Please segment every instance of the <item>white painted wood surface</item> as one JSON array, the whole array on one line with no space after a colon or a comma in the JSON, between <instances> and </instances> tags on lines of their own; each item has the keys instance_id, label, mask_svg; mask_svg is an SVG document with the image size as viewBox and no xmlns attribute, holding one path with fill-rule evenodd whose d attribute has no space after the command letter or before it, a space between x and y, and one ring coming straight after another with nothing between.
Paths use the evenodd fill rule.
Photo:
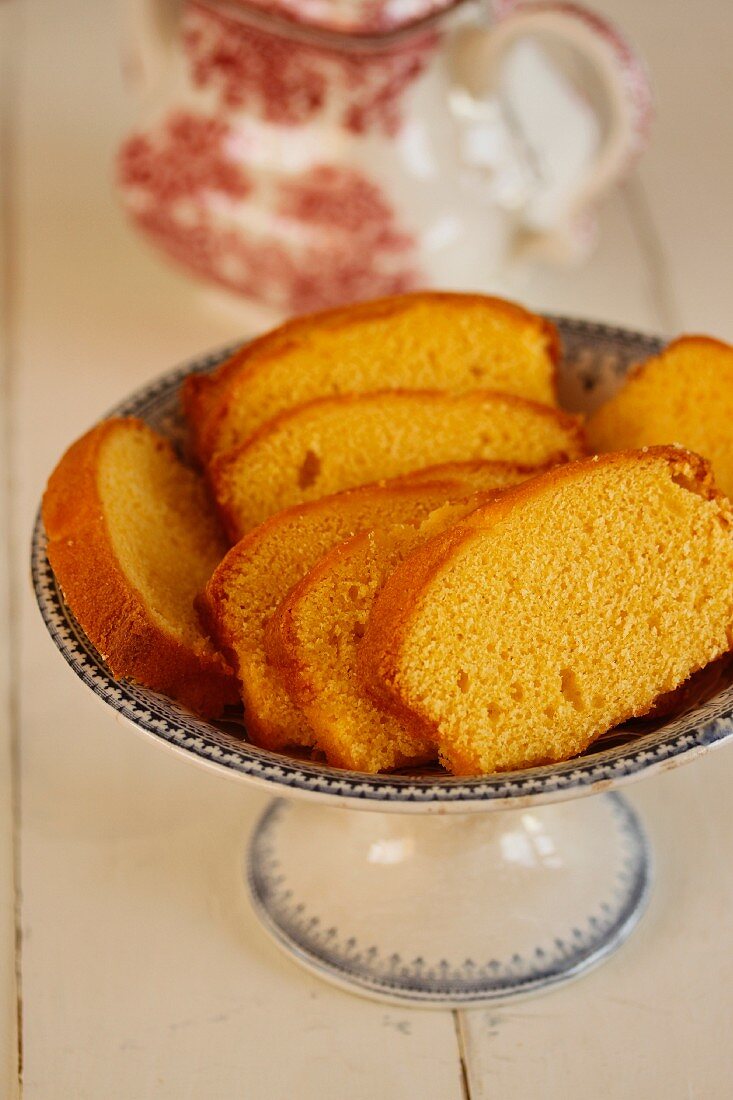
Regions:
<instances>
[{"instance_id":1,"label":"white painted wood surface","mask_svg":"<svg viewBox=\"0 0 733 1100\"><path fill-rule=\"evenodd\" d=\"M730 114L733 80L730 58L733 47L733 26L730 6L723 0L707 0L693 5L676 0L663 3L640 3L636 0L607 0L602 5L642 47L654 78L657 112L652 145L641 166L645 208L653 218L655 234L649 245L663 267L663 279L683 330L709 332L729 340L733 339L733 221L730 208L733 183L733 131Z\"/></svg>"},{"instance_id":2,"label":"white painted wood surface","mask_svg":"<svg viewBox=\"0 0 733 1100\"><path fill-rule=\"evenodd\" d=\"M11 535L9 523L3 522L0 534L0 1095L12 1100L18 1094L18 1063L17 994L15 978L15 912L13 826L13 735L15 664L8 625L11 615L11 599L9 563ZM10 174L13 158L11 85L13 46L17 46L17 6L7 3L0 6L0 457L0 515L7 516L10 496L10 388L12 341L8 323L12 275L10 249L10 217L11 213Z\"/></svg>"},{"instance_id":3,"label":"white painted wood surface","mask_svg":"<svg viewBox=\"0 0 733 1100\"><path fill-rule=\"evenodd\" d=\"M394 1010L334 991L290 964L265 938L249 910L239 869L246 835L265 798L181 761L123 727L80 688L47 639L27 588L27 537L44 480L63 447L122 394L182 358L256 328L263 315L226 312L147 252L123 225L110 190L110 164L116 141L133 112L118 75L116 9L87 0L24 0L14 109L17 142L13 203L16 216L9 302L13 376L15 590L22 608L12 624L20 687L23 1036L26 1097L30 1100L100 1100L274 1098L489 1098L565 1097L723 1098L732 1095L733 953L733 756L729 750L633 790L657 846L658 881L650 912L635 937L613 961L583 982L511 1009L460 1014L458 1033L452 1014ZM733 234L728 206L733 180L733 142L722 105L733 89L727 58L733 42L722 1L697 7L612 1L596 5L625 24L648 55L659 88L660 114L654 145L640 174L603 212L601 247L584 272L540 273L507 288L537 306L653 329L702 328L732 338ZM9 901L6 733L0 733L0 907L7 914ZM0 1056L15 1052L13 995L3 970L12 945L0 936Z\"/></svg>"},{"instance_id":4,"label":"white painted wood surface","mask_svg":"<svg viewBox=\"0 0 733 1100\"><path fill-rule=\"evenodd\" d=\"M649 831L656 858L656 879L649 911L623 950L602 968L560 991L501 1010L463 1014L462 1026L472 1100L500 1097L602 1097L606 1100L681 1098L725 1100L733 1094L733 1050L729 1040L733 1019L730 990L733 979L733 876L729 870L733 853L733 814L729 793L733 772L729 754L724 751L633 789L633 800Z\"/></svg>"}]
</instances>

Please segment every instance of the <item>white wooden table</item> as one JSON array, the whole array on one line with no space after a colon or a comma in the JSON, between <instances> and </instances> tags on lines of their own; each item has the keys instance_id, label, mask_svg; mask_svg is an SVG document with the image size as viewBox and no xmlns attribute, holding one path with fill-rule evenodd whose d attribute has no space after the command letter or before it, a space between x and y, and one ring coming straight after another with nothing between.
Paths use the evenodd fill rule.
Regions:
<instances>
[{"instance_id":1,"label":"white wooden table","mask_svg":"<svg viewBox=\"0 0 733 1100\"><path fill-rule=\"evenodd\" d=\"M5 55L0 139L5 167L3 289L6 302L0 349L10 497L11 584L0 572L2 610L10 609L10 633L0 650L0 1092L13 1098L20 1050L26 1100L198 1100L464 1098L645 1098L723 1100L733 1095L733 752L728 750L631 790L648 826L657 853L657 880L651 907L638 932L612 961L578 984L511 1008L457 1013L396 1010L333 990L285 960L259 929L249 909L240 873L243 840L265 798L162 752L105 713L66 669L43 630L29 590L27 556L31 522L46 476L64 447L121 395L179 360L253 330L263 318L224 311L139 245L122 222L110 186L110 157L131 112L117 67L117 9L93 0L1 0L0 55ZM595 5L624 24L647 55L658 89L659 119L643 169L604 210L602 245L585 271L536 274L525 287L505 287L535 306L661 331L702 330L733 339L733 136L731 128L733 26L725 0L696 5L608 0ZM12 808L16 839L17 935L13 929Z\"/></svg>"}]
</instances>

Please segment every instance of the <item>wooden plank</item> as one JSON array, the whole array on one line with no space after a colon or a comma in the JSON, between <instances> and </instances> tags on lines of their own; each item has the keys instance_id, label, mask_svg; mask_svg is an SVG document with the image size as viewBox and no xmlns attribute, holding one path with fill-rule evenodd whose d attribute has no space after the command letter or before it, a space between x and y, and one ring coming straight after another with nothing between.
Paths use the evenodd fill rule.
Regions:
<instances>
[{"instance_id":1,"label":"wooden plank","mask_svg":"<svg viewBox=\"0 0 733 1100\"><path fill-rule=\"evenodd\" d=\"M16 968L13 810L14 806L13 771L15 652L7 624L11 622L11 592L9 569L10 527L5 521L0 545L0 635L0 1072L1 1092L11 1100L18 1095L19 1058L18 1037L18 991L16 987ZM0 451L3 474L0 480L0 515L8 516L10 480L10 434L9 395L12 317L10 286L12 278L10 172L13 161L13 131L11 115L15 71L11 54L18 46L19 21L17 4L7 2L0 6Z\"/></svg>"},{"instance_id":2,"label":"wooden plank","mask_svg":"<svg viewBox=\"0 0 733 1100\"><path fill-rule=\"evenodd\" d=\"M566 988L515 1006L463 1015L463 1030L472 1100L603 1096L605 1100L623 1100L629 1096L670 1100L727 1100L733 1088L733 1053L729 1040L733 1019L733 1005L729 993L733 979L733 811L729 794L733 775L733 754L727 749L658 779L641 782L633 791L633 800L649 830L656 857L656 880L650 908L638 929L615 957L598 970Z\"/></svg>"},{"instance_id":3,"label":"wooden plank","mask_svg":"<svg viewBox=\"0 0 733 1100\"><path fill-rule=\"evenodd\" d=\"M730 217L730 198L733 181L733 145L728 110L733 88L730 56L733 45L729 5L723 0L710 0L691 9L685 4L645 4L630 0L602 0L593 6L619 23L645 56L653 79L657 109L651 145L642 160L639 173L654 240L683 329L733 339L731 288L733 284L733 221Z\"/></svg>"},{"instance_id":4,"label":"wooden plank","mask_svg":"<svg viewBox=\"0 0 733 1100\"><path fill-rule=\"evenodd\" d=\"M336 992L290 965L262 935L247 906L238 871L244 837L263 799L155 750L101 711L61 665L27 600L22 625L24 959L26 1095L34 1100L64 1097L308 1096L461 1097L461 1070L450 1015L395 1011ZM165 269L125 228L109 191L110 157L130 110L115 72L116 32L107 12L87 0L54 5L48 0L27 0L22 103L22 154L18 184L22 277L18 284L19 340L16 417L23 430L15 455L21 481L15 528L25 536L46 474L63 446L121 394L181 358L247 331L256 314L223 312L179 274ZM713 1056L723 1012L713 969L730 981L715 938L730 945L723 904L731 901L714 845L730 867L730 851L715 833L723 788L706 788L691 819L706 852L696 875L697 848L675 863L672 844L682 845L690 795L682 772L662 781L662 795L638 792L671 869L660 882L648 922L617 960L585 982L503 1017L501 1046L482 1012L462 1015L467 1080L473 1096L595 1095L613 1074L619 1049L645 1061L638 1095L653 1096L652 1068L674 1045L664 1032L669 1001L680 1001L672 1027L679 1071L689 1078L707 1060L697 1081L731 1083L727 1065ZM662 324L654 276L622 195L603 211L601 248L586 270L508 277L502 287L538 306L651 328ZM621 967L633 972L620 982L631 1004L614 1003ZM717 922L700 938L706 912ZM20 552L17 577L26 576L25 552ZM672 1069L661 1078L675 1094ZM721 757L698 767L713 773ZM713 958L699 967L703 945ZM620 1078L633 1090L631 1070Z\"/></svg>"},{"instance_id":5,"label":"wooden plank","mask_svg":"<svg viewBox=\"0 0 733 1100\"><path fill-rule=\"evenodd\" d=\"M650 910L630 942L606 966L566 989L506 1009L462 1014L460 1027L472 1100L603 1095L608 1100L629 1096L722 1099L733 1092L733 1062L727 1037L733 1024L733 1008L729 995L733 954L733 821L729 793L733 772L733 756L725 752L634 788L633 797L649 828L657 859L657 879ZM712 3L690 12L679 5L645 5L626 0L609 0L594 5L625 28L647 57L656 85L659 112L651 147L636 178L624 189L629 227L637 246L629 251L629 281L639 292L633 323L656 331L705 330L731 339L733 332L729 303L733 274L733 233L727 213L733 177L733 143L729 131L718 130L719 105L733 90L729 59L731 40L724 4ZM624 265L608 260L609 311L619 303L627 310ZM634 254L643 262L634 270Z\"/></svg>"},{"instance_id":6,"label":"wooden plank","mask_svg":"<svg viewBox=\"0 0 733 1100\"><path fill-rule=\"evenodd\" d=\"M337 992L289 963L260 931L246 901L240 866L246 836L263 798L169 756L117 724L71 676L46 637L36 611L27 599L22 622L22 832L25 1025L25 1094L28 1100L127 1100L148 1097L310 1097L401 1098L413 1091L429 1100L460 1100L461 1080L451 1013L408 1014ZM63 447L108 406L131 388L197 350L232 339L251 325L246 309L236 318L214 309L195 286L159 264L124 227L109 188L110 160L126 107L115 69L116 33L108 15L90 0L59 6L35 0L26 6L27 41L22 84L22 141L18 196L23 275L18 285L19 343L15 417L21 429L15 458L20 480L15 527L23 533L16 574L26 576L26 535L46 476Z\"/></svg>"},{"instance_id":7,"label":"wooden plank","mask_svg":"<svg viewBox=\"0 0 733 1100\"><path fill-rule=\"evenodd\" d=\"M24 748L24 865L26 1033L25 1095L35 1100L72 1096L84 1100L160 1097L309 1097L349 1095L364 1100L407 1096L413 1087L430 1100L460 1098L459 1070L450 1013L410 1014L336 992L289 962L265 936L249 908L241 873L245 838L267 798L176 759L111 720L60 665L49 644L37 646L32 668L47 683L46 700L29 701L24 710L24 728L34 732Z\"/></svg>"}]
</instances>

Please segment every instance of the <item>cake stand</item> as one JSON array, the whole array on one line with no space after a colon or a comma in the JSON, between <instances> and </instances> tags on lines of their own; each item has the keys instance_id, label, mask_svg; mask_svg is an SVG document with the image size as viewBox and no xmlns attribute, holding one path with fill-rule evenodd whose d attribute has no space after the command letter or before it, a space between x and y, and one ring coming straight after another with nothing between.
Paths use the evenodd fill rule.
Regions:
<instances>
[{"instance_id":1,"label":"cake stand","mask_svg":"<svg viewBox=\"0 0 733 1100\"><path fill-rule=\"evenodd\" d=\"M63 600L46 556L44 531L39 518L32 542L33 579L39 606L50 635L70 667L92 692L133 726L191 760L275 793L249 840L245 869L252 903L264 927L290 956L324 978L352 991L395 1003L432 1007L482 1005L536 993L572 979L609 957L633 930L648 900L652 873L651 856L642 825L617 788L690 760L732 736L733 688L722 674L675 719L625 726L597 742L583 756L560 764L480 778L451 778L436 767L411 774L368 775L334 769L316 761L271 753L249 744L241 717L212 724L196 718L168 699L134 684L114 680ZM565 345L560 384L565 407L588 411L612 392L632 363L659 350L663 342L653 337L592 323L556 318ZM184 448L185 434L179 413L178 387L187 373L209 371L232 352L227 348L188 364L155 381L112 410L115 415L138 415Z\"/></svg>"}]
</instances>

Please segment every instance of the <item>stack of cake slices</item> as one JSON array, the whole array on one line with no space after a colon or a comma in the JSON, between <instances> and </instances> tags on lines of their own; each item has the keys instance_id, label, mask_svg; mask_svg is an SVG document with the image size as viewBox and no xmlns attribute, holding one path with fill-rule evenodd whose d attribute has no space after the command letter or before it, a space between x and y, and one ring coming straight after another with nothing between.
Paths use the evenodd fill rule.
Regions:
<instances>
[{"instance_id":1,"label":"stack of cake slices","mask_svg":"<svg viewBox=\"0 0 733 1100\"><path fill-rule=\"evenodd\" d=\"M638 370L586 427L558 406L556 379L561 344L551 323L509 302L477 295L420 293L353 306L291 321L246 346L210 375L190 375L181 392L193 457L186 463L146 425L132 418L105 421L71 447L50 478L43 509L50 560L66 600L113 672L168 695L205 717L215 718L241 698L249 740L272 751L309 750L335 766L371 773L438 760L458 776L517 769L573 757L615 724L650 711L655 702L733 646L733 512L720 488L733 492L733 451L727 429L733 409L733 349L707 338L685 337Z\"/></svg>"}]
</instances>

